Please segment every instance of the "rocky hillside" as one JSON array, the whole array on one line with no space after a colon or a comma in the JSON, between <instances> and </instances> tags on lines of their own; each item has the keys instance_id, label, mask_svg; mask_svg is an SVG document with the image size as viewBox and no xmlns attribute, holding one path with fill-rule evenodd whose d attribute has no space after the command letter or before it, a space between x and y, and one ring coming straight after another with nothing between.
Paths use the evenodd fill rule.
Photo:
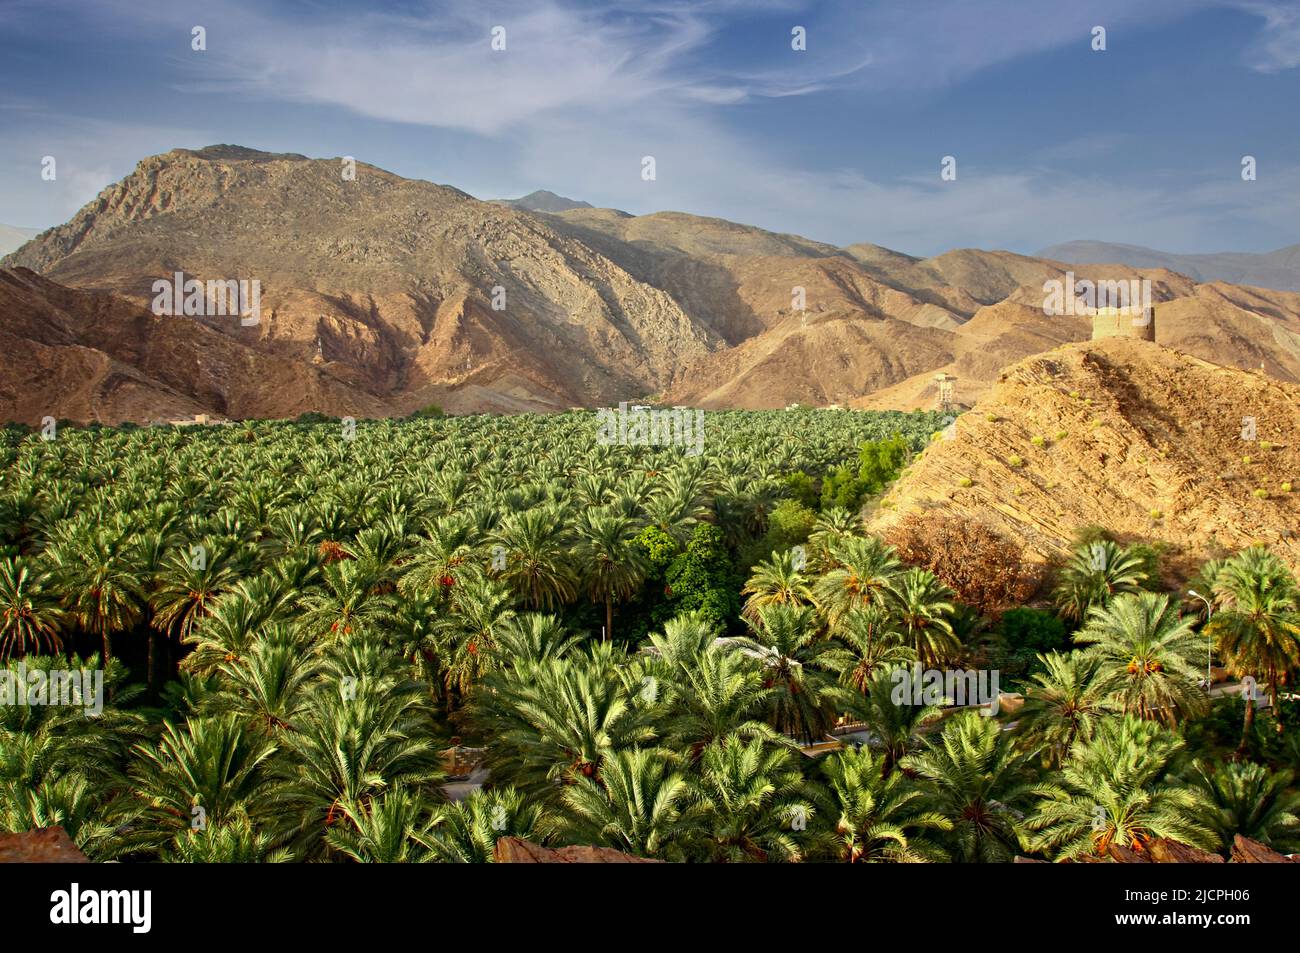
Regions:
<instances>
[{"instance_id":1,"label":"rocky hillside","mask_svg":"<svg viewBox=\"0 0 1300 953\"><path fill-rule=\"evenodd\" d=\"M909 513L942 513L988 523L1021 542L1030 554L1042 560L1062 554L1079 526L1103 525L1123 537L1168 542L1173 567L1187 569L1210 557L1260 541L1300 565L1300 542L1293 533L1300 521L1300 387L1261 374L1215 365L1157 344L1127 339L1064 345L1009 367L975 408L959 417L950 439L936 439L895 485L871 521L871 529L884 532ZM1254 418L1254 440L1243 439L1243 418Z\"/></svg>"},{"instance_id":2,"label":"rocky hillside","mask_svg":"<svg viewBox=\"0 0 1300 953\"><path fill-rule=\"evenodd\" d=\"M131 362L129 355L156 354L161 365L186 328L199 328L189 345L235 350L270 376L252 383L199 384L177 391L211 412L233 415L235 407L277 409L317 399L330 412L403 414L435 402L451 412L551 411L648 397L705 407L767 408L799 403L906 408L933 406L935 372L954 374L958 403L974 403L1010 363L1090 335L1084 318L1043 315L1043 283L1073 270L1080 279L1149 278L1158 307L1157 340L1206 359L1300 382L1300 295L1217 283L1203 285L1175 272L1104 265L1076 266L1004 252L963 249L924 260L866 243L841 248L718 219L668 212L639 216L536 195L511 203L481 202L456 189L401 177L361 163L351 172L343 161L216 146L152 156L63 225L41 234L2 262L43 276L11 271L0 327L28 351L50 344L22 320L50 306L66 310L68 338L58 345L106 353L169 389L181 384ZM201 280L259 280L263 320L253 328L228 318L189 318L179 324L126 320L151 304L153 283L179 272ZM56 390L22 398L23 372L0 373L0 418L28 419L29 405L56 403L56 415L84 419L153 416L147 400L110 400L113 389L76 389L61 403ZM74 291L112 294L92 307L121 314L122 333L147 337L113 341L76 330L89 326L77 309L92 301Z\"/></svg>"},{"instance_id":3,"label":"rocky hillside","mask_svg":"<svg viewBox=\"0 0 1300 953\"><path fill-rule=\"evenodd\" d=\"M156 316L143 306L111 293L76 290L57 284L24 269L0 271L0 347L7 356L5 373L0 374L0 405L4 419L36 424L44 417L111 424L180 418L204 412L232 418L294 416L312 409L340 416L379 416L392 411L387 405L316 367L258 349L190 317Z\"/></svg>"}]
</instances>

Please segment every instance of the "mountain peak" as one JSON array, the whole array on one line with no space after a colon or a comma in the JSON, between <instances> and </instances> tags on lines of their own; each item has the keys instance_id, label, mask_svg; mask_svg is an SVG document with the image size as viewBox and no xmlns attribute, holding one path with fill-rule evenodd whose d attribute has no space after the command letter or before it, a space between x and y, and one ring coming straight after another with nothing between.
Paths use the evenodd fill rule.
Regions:
<instances>
[{"instance_id":1,"label":"mountain peak","mask_svg":"<svg viewBox=\"0 0 1300 953\"><path fill-rule=\"evenodd\" d=\"M309 161L308 157L298 153L273 153L233 144L213 144L196 150L184 149L172 150L176 154L194 156L205 160L266 162L273 161Z\"/></svg>"},{"instance_id":2,"label":"mountain peak","mask_svg":"<svg viewBox=\"0 0 1300 953\"><path fill-rule=\"evenodd\" d=\"M589 203L565 197L547 190L536 190L520 198L514 199L495 200L500 204L504 204L519 209L530 211L554 213L577 209L589 209L594 207Z\"/></svg>"}]
</instances>

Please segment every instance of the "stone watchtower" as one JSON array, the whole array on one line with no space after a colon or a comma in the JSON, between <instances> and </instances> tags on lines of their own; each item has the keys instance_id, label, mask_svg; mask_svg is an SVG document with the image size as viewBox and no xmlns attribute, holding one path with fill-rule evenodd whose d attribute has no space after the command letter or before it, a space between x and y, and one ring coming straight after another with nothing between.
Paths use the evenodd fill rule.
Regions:
<instances>
[{"instance_id":1,"label":"stone watchtower","mask_svg":"<svg viewBox=\"0 0 1300 953\"><path fill-rule=\"evenodd\" d=\"M1092 340L1114 337L1128 337L1155 342L1155 310L1153 305L1133 308L1111 307L1092 309Z\"/></svg>"},{"instance_id":2,"label":"stone watchtower","mask_svg":"<svg viewBox=\"0 0 1300 953\"><path fill-rule=\"evenodd\" d=\"M951 412L954 403L953 396L954 385L956 378L946 373L935 374L935 379L937 398L937 404L936 409L942 412Z\"/></svg>"}]
</instances>

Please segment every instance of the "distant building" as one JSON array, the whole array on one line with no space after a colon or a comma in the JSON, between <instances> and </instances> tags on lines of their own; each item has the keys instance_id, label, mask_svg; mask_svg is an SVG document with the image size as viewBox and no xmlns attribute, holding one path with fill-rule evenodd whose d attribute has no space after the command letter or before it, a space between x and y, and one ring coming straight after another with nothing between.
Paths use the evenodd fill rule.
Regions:
<instances>
[{"instance_id":1,"label":"distant building","mask_svg":"<svg viewBox=\"0 0 1300 953\"><path fill-rule=\"evenodd\" d=\"M227 424L230 422L222 418L214 418L207 414L197 414L189 418L170 419L164 422L173 426L195 426L215 424Z\"/></svg>"},{"instance_id":2,"label":"distant building","mask_svg":"<svg viewBox=\"0 0 1300 953\"><path fill-rule=\"evenodd\" d=\"M944 412L952 411L955 377L943 372L935 374L935 379L937 395L937 410Z\"/></svg>"},{"instance_id":3,"label":"distant building","mask_svg":"<svg viewBox=\"0 0 1300 953\"><path fill-rule=\"evenodd\" d=\"M1097 308L1092 311L1092 340L1097 340L1114 337L1126 337L1149 341L1155 341L1155 306L1148 305L1137 309L1109 307Z\"/></svg>"}]
</instances>

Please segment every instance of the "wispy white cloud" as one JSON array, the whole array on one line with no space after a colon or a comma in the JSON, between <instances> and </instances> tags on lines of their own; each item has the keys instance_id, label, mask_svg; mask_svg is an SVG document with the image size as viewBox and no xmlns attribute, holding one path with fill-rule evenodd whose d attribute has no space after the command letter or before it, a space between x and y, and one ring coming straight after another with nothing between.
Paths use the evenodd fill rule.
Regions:
<instances>
[{"instance_id":1,"label":"wispy white cloud","mask_svg":"<svg viewBox=\"0 0 1300 953\"><path fill-rule=\"evenodd\" d=\"M1088 232L1116 240L1183 248L1212 244L1226 218L1279 230L1300 211L1293 171L1272 170L1247 192L1232 175L1168 184L1122 185L1045 171L1045 163L1125 147L1115 136L1044 147L1016 168L993 170L964 165L956 183L927 179L875 182L858 170L818 171L793 166L722 121L726 109L764 98L808 95L830 88L935 90L1005 62L1089 42L1093 25L1107 26L1111 43L1124 43L1125 32L1219 5L1249 10L1262 21L1250 66L1277 70L1300 65L1299 23L1294 5L1274 0L1094 0L1086 5L1046 0L928 0L822 4L787 1L689 3L682 0L625 0L597 8L550 0L509 7L457 0L433 0L399 14L321 5L309 17L256 7L246 0L206 0L199 20L209 28L207 52L177 59L177 85L242 101L317 104L376 120L436 128L473 141L463 157L440 160L440 180L475 189L474 150L508 154L515 187L543 187L639 212L674 208L735 219L838 243L868 240L922 253L974 243L1036 248ZM227 130L210 137L179 129L142 130L104 124L75 134L103 143L101 159L49 200L70 204L106 166L176 145L232 138ZM722 65L711 53L740 18L757 15L808 27L808 52L793 54L784 25L771 40L784 54L775 68ZM97 0L91 8L112 32L173 30L183 39L195 19L194 8L146 9L135 0ZM658 180L640 180L640 157L656 156ZM506 27L506 51L492 51L490 29ZM14 162L13 142L0 147L0 162ZM23 164L36 145L24 142Z\"/></svg>"},{"instance_id":2,"label":"wispy white cloud","mask_svg":"<svg viewBox=\"0 0 1300 953\"><path fill-rule=\"evenodd\" d=\"M1277 0L1248 0L1242 4L1242 8L1263 18L1265 23L1261 34L1247 51L1249 66L1263 72L1276 72L1300 67L1300 6L1293 2L1281 2Z\"/></svg>"}]
</instances>

